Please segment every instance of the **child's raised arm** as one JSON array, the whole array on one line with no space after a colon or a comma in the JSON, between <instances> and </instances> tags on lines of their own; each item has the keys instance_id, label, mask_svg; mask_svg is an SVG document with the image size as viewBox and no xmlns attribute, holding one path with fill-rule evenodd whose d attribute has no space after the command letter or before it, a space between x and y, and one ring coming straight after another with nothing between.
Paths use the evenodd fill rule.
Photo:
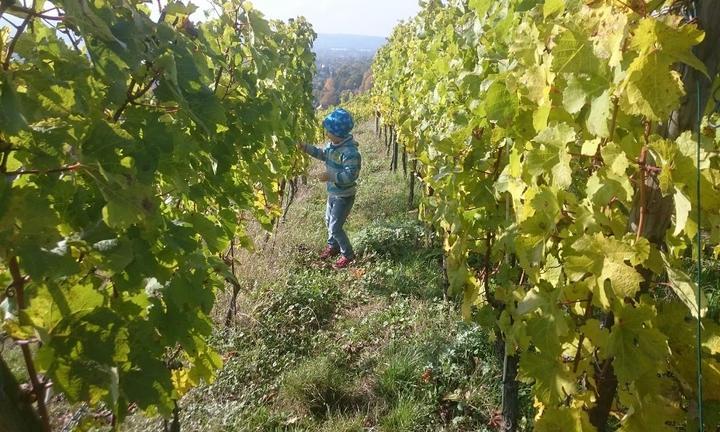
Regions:
<instances>
[{"instance_id":1,"label":"child's raised arm","mask_svg":"<svg viewBox=\"0 0 720 432\"><path fill-rule=\"evenodd\" d=\"M312 157L319 160L324 161L326 160L325 152L321 149L309 144L305 144L297 143L298 147L303 151L308 154Z\"/></svg>"}]
</instances>

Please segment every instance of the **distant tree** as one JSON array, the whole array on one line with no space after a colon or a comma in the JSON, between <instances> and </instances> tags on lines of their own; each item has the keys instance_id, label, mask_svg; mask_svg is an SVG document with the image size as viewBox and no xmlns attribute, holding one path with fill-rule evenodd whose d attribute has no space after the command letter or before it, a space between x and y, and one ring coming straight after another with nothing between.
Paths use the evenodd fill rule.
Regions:
<instances>
[{"instance_id":1,"label":"distant tree","mask_svg":"<svg viewBox=\"0 0 720 432\"><path fill-rule=\"evenodd\" d=\"M340 94L340 104L344 104L348 102L351 98L354 93L350 90L343 90Z\"/></svg>"},{"instance_id":2,"label":"distant tree","mask_svg":"<svg viewBox=\"0 0 720 432\"><path fill-rule=\"evenodd\" d=\"M363 77L362 82L358 90L359 93L362 93L368 91L372 88L373 83L373 79L372 70L368 69L365 73Z\"/></svg>"},{"instance_id":3,"label":"distant tree","mask_svg":"<svg viewBox=\"0 0 720 432\"><path fill-rule=\"evenodd\" d=\"M339 96L337 93L335 80L332 76L326 80L323 88L320 94L319 100L319 104L324 107L325 107L337 104L339 101Z\"/></svg>"},{"instance_id":4,"label":"distant tree","mask_svg":"<svg viewBox=\"0 0 720 432\"><path fill-rule=\"evenodd\" d=\"M313 81L313 92L316 104L324 107L337 104L341 101L341 95L355 94L369 89L372 83L369 73L373 58L370 54L322 52L317 56L317 71Z\"/></svg>"}]
</instances>

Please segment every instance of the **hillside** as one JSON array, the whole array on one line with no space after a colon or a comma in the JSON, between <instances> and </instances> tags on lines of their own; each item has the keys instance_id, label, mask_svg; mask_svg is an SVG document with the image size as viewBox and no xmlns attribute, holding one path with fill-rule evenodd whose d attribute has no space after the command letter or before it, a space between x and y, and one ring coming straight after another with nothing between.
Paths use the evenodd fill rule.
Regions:
<instances>
[{"instance_id":1,"label":"hillside","mask_svg":"<svg viewBox=\"0 0 720 432\"><path fill-rule=\"evenodd\" d=\"M316 106L325 107L339 104L344 94L353 94L367 90L371 82L370 67L377 49L385 43L387 39L380 37L352 35L319 34L314 46L317 72L313 80L313 95Z\"/></svg>"},{"instance_id":2,"label":"hillside","mask_svg":"<svg viewBox=\"0 0 720 432\"><path fill-rule=\"evenodd\" d=\"M342 51L351 52L356 51L374 54L386 41L385 37L359 35L335 34L327 34L319 33L314 45L315 52L330 51Z\"/></svg>"}]
</instances>

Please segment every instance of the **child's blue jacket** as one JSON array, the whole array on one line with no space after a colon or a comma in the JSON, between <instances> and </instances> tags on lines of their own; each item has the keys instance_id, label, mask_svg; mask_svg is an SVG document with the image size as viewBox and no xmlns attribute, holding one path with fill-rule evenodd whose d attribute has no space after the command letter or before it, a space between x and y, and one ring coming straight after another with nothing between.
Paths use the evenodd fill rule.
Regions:
<instances>
[{"instance_id":1,"label":"child's blue jacket","mask_svg":"<svg viewBox=\"0 0 720 432\"><path fill-rule=\"evenodd\" d=\"M337 144L327 143L323 149L307 144L304 145L305 152L317 159L325 162L326 168L331 180L327 181L327 190L329 195L341 197L352 196L356 194L357 188L357 181L361 167L361 155L359 151L358 145L351 134L341 142Z\"/></svg>"}]
</instances>

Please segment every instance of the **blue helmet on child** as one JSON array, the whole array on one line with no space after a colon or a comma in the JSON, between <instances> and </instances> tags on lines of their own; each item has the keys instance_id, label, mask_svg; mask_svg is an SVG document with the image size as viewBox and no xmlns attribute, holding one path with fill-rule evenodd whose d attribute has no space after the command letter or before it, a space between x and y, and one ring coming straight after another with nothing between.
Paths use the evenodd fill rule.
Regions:
<instances>
[{"instance_id":1,"label":"blue helmet on child","mask_svg":"<svg viewBox=\"0 0 720 432\"><path fill-rule=\"evenodd\" d=\"M340 138L347 138L354 126L354 122L350 113L344 109L338 108L328 115L326 117L323 122L323 127L330 133Z\"/></svg>"}]
</instances>

